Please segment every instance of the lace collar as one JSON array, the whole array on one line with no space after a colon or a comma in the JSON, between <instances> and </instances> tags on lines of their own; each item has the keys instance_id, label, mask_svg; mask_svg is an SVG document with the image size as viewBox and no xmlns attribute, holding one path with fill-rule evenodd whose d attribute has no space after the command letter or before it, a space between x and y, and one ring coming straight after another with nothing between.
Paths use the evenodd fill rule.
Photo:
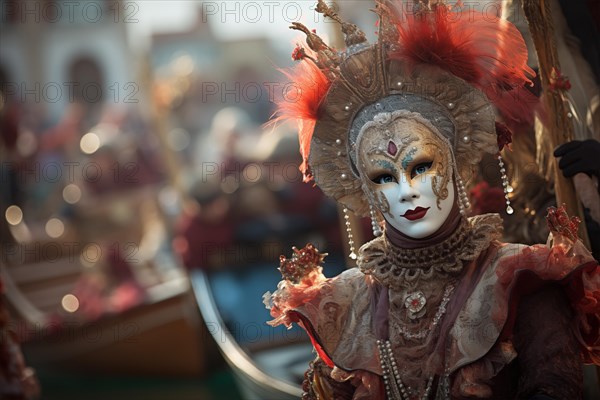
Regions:
<instances>
[{"instance_id":1,"label":"lace collar","mask_svg":"<svg viewBox=\"0 0 600 400\"><path fill-rule=\"evenodd\" d=\"M465 261L472 261L494 240L500 238L502 231L502 220L498 214L485 214L463 220L458 229L442 242L426 247L414 249L405 249L394 246L384 235L367 243L360 248L357 263L361 271L367 275L371 275L378 281L386 286L397 286L401 287L412 286L421 279L430 279L444 275L457 275L462 269Z\"/></svg>"}]
</instances>

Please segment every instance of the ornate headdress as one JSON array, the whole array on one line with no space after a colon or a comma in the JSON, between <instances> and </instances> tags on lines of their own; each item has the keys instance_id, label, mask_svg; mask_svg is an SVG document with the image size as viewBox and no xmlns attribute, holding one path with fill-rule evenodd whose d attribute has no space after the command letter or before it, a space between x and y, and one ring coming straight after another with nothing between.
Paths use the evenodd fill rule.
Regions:
<instances>
[{"instance_id":1,"label":"ornate headdress","mask_svg":"<svg viewBox=\"0 0 600 400\"><path fill-rule=\"evenodd\" d=\"M361 128L378 114L404 110L409 113L416 113L429 122L450 146L458 178L468 182L484 152L495 154L511 139L508 126L530 121L536 99L524 87L535 74L526 64L527 50L520 33L507 21L461 9L460 4L450 7L441 2L416 1L408 13L401 1L377 0L374 12L379 16L377 43L369 44L364 33L353 24L344 22L323 0L319 0L316 10L340 23L345 37L346 50L341 51L331 48L314 32L297 22L290 27L306 33L306 47L297 46L292 57L301 63L286 73L300 91L294 102L278 102L278 119L296 119L299 126L300 148L304 161L301 167L306 182L313 179L323 191L359 215L368 215L369 207L358 171L355 148ZM506 125L496 122L493 105L502 113Z\"/></svg>"}]
</instances>

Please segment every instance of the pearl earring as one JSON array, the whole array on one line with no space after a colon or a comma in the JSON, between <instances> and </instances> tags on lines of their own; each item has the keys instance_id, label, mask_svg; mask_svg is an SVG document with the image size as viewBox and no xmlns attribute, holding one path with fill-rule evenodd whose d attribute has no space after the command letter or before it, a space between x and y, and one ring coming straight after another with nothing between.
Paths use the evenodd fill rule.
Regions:
<instances>
[{"instance_id":1,"label":"pearl earring","mask_svg":"<svg viewBox=\"0 0 600 400\"><path fill-rule=\"evenodd\" d=\"M452 156L451 160L453 173L456 178L456 185L458 193L457 192L458 200L458 205L461 215L466 216L467 212L471 205L463 182L458 171L456 160L453 152L451 152L451 156Z\"/></svg>"},{"instance_id":2,"label":"pearl earring","mask_svg":"<svg viewBox=\"0 0 600 400\"><path fill-rule=\"evenodd\" d=\"M346 229L348 240L349 248L350 252L349 256L352 260L356 260L357 258L355 251L353 236L350 221L350 217L348 214L348 210L347 208L343 208L343 212L344 216Z\"/></svg>"},{"instance_id":3,"label":"pearl earring","mask_svg":"<svg viewBox=\"0 0 600 400\"><path fill-rule=\"evenodd\" d=\"M380 237L383 233L377 219L376 212L372 204L369 204L370 214L373 233L374 237Z\"/></svg>"},{"instance_id":4,"label":"pearl earring","mask_svg":"<svg viewBox=\"0 0 600 400\"><path fill-rule=\"evenodd\" d=\"M457 178L457 185L459 201L458 200L459 209L462 215L465 215L467 211L470 207L471 205L468 196L467 196L464 184L458 173L456 174Z\"/></svg>"}]
</instances>

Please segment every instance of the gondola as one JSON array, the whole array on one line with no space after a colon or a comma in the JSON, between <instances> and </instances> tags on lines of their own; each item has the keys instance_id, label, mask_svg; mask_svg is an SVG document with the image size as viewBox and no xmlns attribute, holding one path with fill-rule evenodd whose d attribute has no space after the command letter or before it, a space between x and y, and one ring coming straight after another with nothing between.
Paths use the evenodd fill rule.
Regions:
<instances>
[{"instance_id":1,"label":"gondola","mask_svg":"<svg viewBox=\"0 0 600 400\"><path fill-rule=\"evenodd\" d=\"M297 373L298 365L305 367L311 357L311 347L308 341L281 348L263 350L252 353L242 348L223 320L216 303L210 280L209 274L201 270L196 270L191 273L191 281L196 300L203 318L213 339L217 344L222 355L232 370L240 391L245 400L256 400L279 399L283 400L300 398L302 393L300 383L302 375Z\"/></svg>"}]
</instances>

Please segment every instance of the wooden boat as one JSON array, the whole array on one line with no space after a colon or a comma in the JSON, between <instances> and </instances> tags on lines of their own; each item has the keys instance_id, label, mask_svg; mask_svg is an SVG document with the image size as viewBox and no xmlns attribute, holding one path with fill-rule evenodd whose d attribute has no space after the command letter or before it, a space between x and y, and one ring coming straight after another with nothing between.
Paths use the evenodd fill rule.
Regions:
<instances>
[{"instance_id":1,"label":"wooden boat","mask_svg":"<svg viewBox=\"0 0 600 400\"><path fill-rule=\"evenodd\" d=\"M231 269L224 269L215 271L193 270L190 275L191 284L200 312L209 332L224 358L231 368L240 390L245 400L269 400L300 399L302 394L301 387L309 362L315 358L315 353L308 337L302 329L295 326L288 330L282 326L274 328L265 323L272 318L262 302L262 296L265 292L274 290L281 277L273 262L266 261L246 265ZM326 275L331 276L336 275L342 271L344 263L340 256L331 255L324 268Z\"/></svg>"},{"instance_id":2,"label":"wooden boat","mask_svg":"<svg viewBox=\"0 0 600 400\"><path fill-rule=\"evenodd\" d=\"M241 393L246 400L265 400L272 399L283 400L300 398L302 394L301 385L303 374L310 360L314 357L310 343L306 336L297 334L292 335L293 339L288 341L269 335L264 339L262 332L254 329L258 325L246 324L239 324L234 329L226 324L215 298L215 286L219 285L219 276L212 276L201 270L196 270L191 273L191 281L194 294L201 313L210 333L233 372ZM250 298L246 301L260 303L260 297ZM272 329L262 321L262 324L268 329Z\"/></svg>"},{"instance_id":3,"label":"wooden boat","mask_svg":"<svg viewBox=\"0 0 600 400\"><path fill-rule=\"evenodd\" d=\"M110 198L95 198L93 204L83 204L76 210L78 223L74 225L65 224L65 233L58 239L50 239L30 221L13 228L13 236L19 236L15 229L27 230L28 234L17 237L9 253L4 253L0 270L14 318L14 330L23 342L22 347L28 363L33 367L54 366L86 373L175 376L201 376L207 369L210 350L206 348L198 333L205 329L198 316L187 276L171 252L166 223L158 198L165 185L155 185L110 194ZM131 273L144 284L139 299L120 308L111 298L102 303L103 309L92 317L85 309L82 297L86 292L86 286L80 287L87 275L91 281L106 279L107 265L91 265L81 254L89 243L97 245L109 240L111 244L135 245L130 264ZM115 214L115 206L118 214L124 209L128 218L124 221L113 222L111 216ZM118 275L107 288L119 287Z\"/></svg>"}]
</instances>

